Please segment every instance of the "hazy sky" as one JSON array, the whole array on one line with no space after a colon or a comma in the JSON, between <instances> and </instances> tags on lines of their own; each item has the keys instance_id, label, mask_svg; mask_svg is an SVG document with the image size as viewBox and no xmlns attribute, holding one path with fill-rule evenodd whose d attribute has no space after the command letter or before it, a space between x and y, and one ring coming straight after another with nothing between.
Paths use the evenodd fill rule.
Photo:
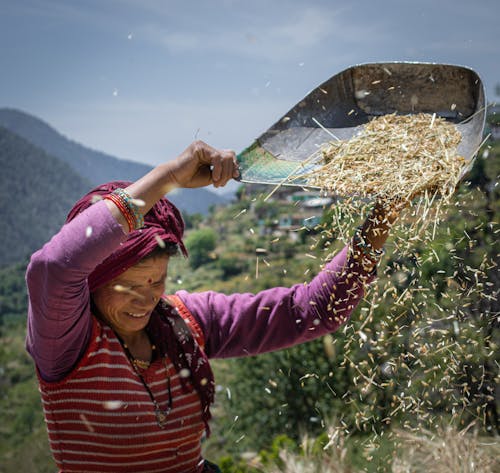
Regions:
<instances>
[{"instance_id":1,"label":"hazy sky","mask_svg":"<svg viewBox=\"0 0 500 473\"><path fill-rule=\"evenodd\" d=\"M461 64L475 69L484 81L489 101L500 100L494 94L496 84L500 82L500 0L308 0L197 0L0 0L0 107L15 107L38 116L67 136L87 146L124 158L155 164L175 156L197 136L215 146L241 150L312 89L331 76L352 65L366 62L404 60Z\"/></svg>"}]
</instances>

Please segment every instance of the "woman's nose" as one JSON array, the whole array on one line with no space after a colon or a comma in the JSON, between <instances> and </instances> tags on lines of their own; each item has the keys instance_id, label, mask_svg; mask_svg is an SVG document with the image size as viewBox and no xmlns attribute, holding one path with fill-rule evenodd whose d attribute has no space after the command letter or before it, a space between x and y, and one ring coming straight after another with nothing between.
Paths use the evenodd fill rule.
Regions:
<instances>
[{"instance_id":1,"label":"woman's nose","mask_svg":"<svg viewBox=\"0 0 500 473\"><path fill-rule=\"evenodd\" d=\"M149 287L150 288L142 288L136 291L136 296L134 300L134 303L140 306L146 307L150 307L153 303L155 306L159 299L161 290L160 292L158 289Z\"/></svg>"},{"instance_id":2,"label":"woman's nose","mask_svg":"<svg viewBox=\"0 0 500 473\"><path fill-rule=\"evenodd\" d=\"M150 289L142 289L134 291L136 292L133 303L140 306L148 306L154 301L154 297L155 297L152 290Z\"/></svg>"}]
</instances>

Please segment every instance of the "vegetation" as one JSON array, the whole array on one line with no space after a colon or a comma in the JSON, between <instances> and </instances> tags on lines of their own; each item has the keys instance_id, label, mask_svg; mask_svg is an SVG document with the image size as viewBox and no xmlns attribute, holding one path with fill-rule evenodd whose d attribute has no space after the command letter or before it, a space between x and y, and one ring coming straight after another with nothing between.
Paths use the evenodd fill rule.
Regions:
<instances>
[{"instance_id":1,"label":"vegetation","mask_svg":"<svg viewBox=\"0 0 500 473\"><path fill-rule=\"evenodd\" d=\"M75 201L88 191L90 184L80 177L67 165L5 129L0 127L0 165L2 170L0 192L0 217L3 223L0 230L0 266L17 262L26 258L50 238L62 225L68 212Z\"/></svg>"},{"instance_id":2,"label":"vegetation","mask_svg":"<svg viewBox=\"0 0 500 473\"><path fill-rule=\"evenodd\" d=\"M500 168L500 143L490 145L488 158L479 157L466 185L462 187L430 245L417 241L409 254L395 253L391 247L379 272L378 284L371 289L363 305L357 309L348 325L332 336L274 354L214 363L218 392L214 415L213 435L205 444L206 456L220 463L224 473L330 471L334 473L452 471L458 461L447 453L455 452L463 467L472 463L481 469L460 471L495 471L494 459L498 457L498 394L494 394L498 379L498 279L499 190L496 185ZM236 291L255 291L277 285L289 285L309 280L319 270L326 251L338 250L334 235L326 235L323 228L282 230L276 220L296 207L283 201L271 201L268 212L260 196L240 192L240 200L233 205L214 209L206 219L191 218L187 241L191 254L211 254L194 265L180 257L170 262L168 289ZM32 363L24 349L26 298L24 286L25 261L0 270L0 414L3 420L0 430L0 471L55 471L48 449ZM329 212L326 208L322 223L329 225ZM455 430L447 431L443 424L455 425ZM444 442L449 448L440 451Z\"/></svg>"},{"instance_id":3,"label":"vegetation","mask_svg":"<svg viewBox=\"0 0 500 473\"><path fill-rule=\"evenodd\" d=\"M26 262L0 269L0 417L2 421L0 428L0 471L11 472L16 471L45 472L54 471L54 466L47 445L47 436L44 424L37 384L32 362L24 347L26 328L27 299L24 278Z\"/></svg>"},{"instance_id":4,"label":"vegetation","mask_svg":"<svg viewBox=\"0 0 500 473\"><path fill-rule=\"evenodd\" d=\"M480 438L477 432L469 428L458 430L447 425L432 432L423 430L417 434L410 434L400 430L396 431L396 439L401 447L388 458L383 470L395 473L479 473L495 473L500 467L500 444L492 442L487 438ZM237 462L227 456L220 463L223 473L337 473L361 473L367 469L356 466L355 458L359 454L353 446L352 437L345 434L345 430L338 426L328 426L325 434L319 437L304 436L299 446L285 435L276 436L269 449L254 455L247 455L246 460ZM372 457L372 462L377 458Z\"/></svg>"},{"instance_id":5,"label":"vegetation","mask_svg":"<svg viewBox=\"0 0 500 473\"><path fill-rule=\"evenodd\" d=\"M187 248L190 253L189 260L191 268L196 269L204 264L208 263L213 257L213 253L212 253L216 246L217 235L213 229L209 228L202 228L192 232L186 237L185 242Z\"/></svg>"},{"instance_id":6,"label":"vegetation","mask_svg":"<svg viewBox=\"0 0 500 473\"><path fill-rule=\"evenodd\" d=\"M0 108L0 126L4 127L14 134L32 143L41 150L63 162L84 180L91 183L92 187L111 180L136 180L150 170L150 166L137 162L122 160L85 147L67 138L43 121L27 113L14 109Z\"/></svg>"}]
</instances>

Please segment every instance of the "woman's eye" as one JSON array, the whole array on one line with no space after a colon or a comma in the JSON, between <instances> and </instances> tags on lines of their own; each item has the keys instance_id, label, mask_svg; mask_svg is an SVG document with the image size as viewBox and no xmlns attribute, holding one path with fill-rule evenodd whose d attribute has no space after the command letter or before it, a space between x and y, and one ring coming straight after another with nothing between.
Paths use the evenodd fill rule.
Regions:
<instances>
[{"instance_id":1,"label":"woman's eye","mask_svg":"<svg viewBox=\"0 0 500 473\"><path fill-rule=\"evenodd\" d=\"M139 290L144 286L140 285L129 285L128 287L130 291L135 291Z\"/></svg>"},{"instance_id":2,"label":"woman's eye","mask_svg":"<svg viewBox=\"0 0 500 473\"><path fill-rule=\"evenodd\" d=\"M126 293L134 289L133 288L133 287L128 285L116 284L113 286L113 290L116 292Z\"/></svg>"}]
</instances>

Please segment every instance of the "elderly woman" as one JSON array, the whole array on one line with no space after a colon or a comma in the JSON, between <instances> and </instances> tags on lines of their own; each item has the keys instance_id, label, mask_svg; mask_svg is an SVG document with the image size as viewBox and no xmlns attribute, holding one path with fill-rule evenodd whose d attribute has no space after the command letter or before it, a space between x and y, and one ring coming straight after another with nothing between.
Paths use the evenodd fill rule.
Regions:
<instances>
[{"instance_id":1,"label":"elderly woman","mask_svg":"<svg viewBox=\"0 0 500 473\"><path fill-rule=\"evenodd\" d=\"M164 294L169 258L179 249L186 254L183 242L183 222L177 209L163 196L174 187L192 188L212 184L218 188L239 175L234 152L214 149L201 142L194 142L176 159L160 165L135 183L109 183L90 192L75 205L62 229L41 249L32 256L27 272L30 308L28 322L27 349L35 360L51 449L56 463L61 472L148 472L193 473L218 471L217 467L202 458L201 439L208 426L214 394L214 381L208 358L247 356L279 349L307 341L336 330L346 320L363 295L363 287L372 278L391 224L397 214L378 205L347 246L307 285L299 284L290 288L275 288L255 294L226 295L214 292Z\"/></svg>"}]
</instances>

